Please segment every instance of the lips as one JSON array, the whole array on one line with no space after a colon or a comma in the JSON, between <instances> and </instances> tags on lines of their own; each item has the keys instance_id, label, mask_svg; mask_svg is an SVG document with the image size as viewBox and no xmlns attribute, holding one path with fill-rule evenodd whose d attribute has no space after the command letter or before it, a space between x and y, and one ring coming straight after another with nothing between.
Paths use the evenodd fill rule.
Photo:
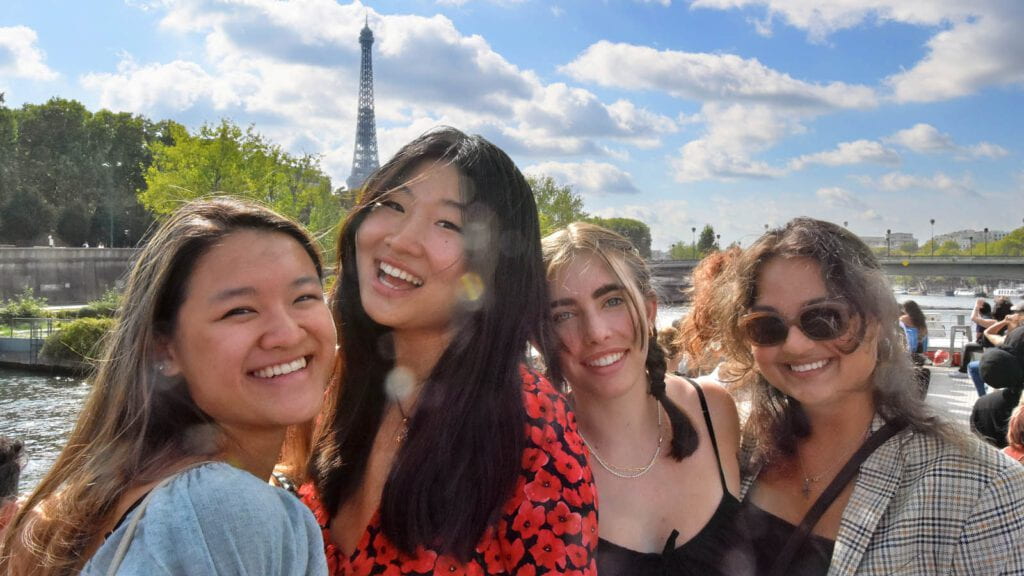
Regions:
<instances>
[{"instance_id":1,"label":"lips","mask_svg":"<svg viewBox=\"0 0 1024 576\"><path fill-rule=\"evenodd\" d=\"M609 366L617 362L624 357L625 353L624 351L619 351L603 354L595 358L585 361L584 365L595 368L600 368Z\"/></svg>"},{"instance_id":2,"label":"lips","mask_svg":"<svg viewBox=\"0 0 1024 576\"><path fill-rule=\"evenodd\" d=\"M828 358L803 364L790 364L789 367L793 372L802 373L821 368L827 365L830 361Z\"/></svg>"},{"instance_id":3,"label":"lips","mask_svg":"<svg viewBox=\"0 0 1024 576\"><path fill-rule=\"evenodd\" d=\"M419 277L406 270L385 262L381 261L378 267L378 279L384 284L390 288L397 289L408 289L417 288L423 285L424 281Z\"/></svg>"},{"instance_id":4,"label":"lips","mask_svg":"<svg viewBox=\"0 0 1024 576\"><path fill-rule=\"evenodd\" d=\"M300 357L292 361L268 366L251 372L252 375L261 378L271 378L286 375L302 369L307 366L307 357Z\"/></svg>"}]
</instances>

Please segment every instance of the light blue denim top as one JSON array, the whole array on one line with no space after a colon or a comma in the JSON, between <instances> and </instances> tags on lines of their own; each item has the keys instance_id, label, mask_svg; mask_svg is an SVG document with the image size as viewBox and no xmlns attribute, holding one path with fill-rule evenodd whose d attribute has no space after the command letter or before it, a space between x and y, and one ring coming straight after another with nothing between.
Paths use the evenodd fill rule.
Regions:
<instances>
[{"instance_id":1,"label":"light blue denim top","mask_svg":"<svg viewBox=\"0 0 1024 576\"><path fill-rule=\"evenodd\" d=\"M249 473L224 463L208 463L184 472L170 483L154 493L117 574L165 574L295 575L326 576L327 570L321 532L311 512L292 494L269 485ZM133 511L87 563L82 573L88 575L102 575L106 573L130 520L139 511Z\"/></svg>"}]
</instances>

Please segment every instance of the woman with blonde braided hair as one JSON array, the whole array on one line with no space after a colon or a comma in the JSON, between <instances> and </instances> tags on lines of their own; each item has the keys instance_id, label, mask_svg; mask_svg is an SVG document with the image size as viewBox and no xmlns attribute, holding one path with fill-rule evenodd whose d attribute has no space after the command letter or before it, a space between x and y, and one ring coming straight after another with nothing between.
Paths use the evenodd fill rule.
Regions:
<instances>
[{"instance_id":1,"label":"woman with blonde braided hair","mask_svg":"<svg viewBox=\"0 0 1024 576\"><path fill-rule=\"evenodd\" d=\"M560 370L551 380L566 382L584 442L589 448L601 509L597 564L601 576L664 574L746 574L748 557L733 521L739 503L734 495L739 485L737 451L740 426L735 405L729 393L715 384L702 386L666 372L664 352L656 342L654 323L657 307L648 269L630 242L614 232L591 224L575 223L546 237L542 244L548 279L554 350L544 352Z\"/></svg>"}]
</instances>

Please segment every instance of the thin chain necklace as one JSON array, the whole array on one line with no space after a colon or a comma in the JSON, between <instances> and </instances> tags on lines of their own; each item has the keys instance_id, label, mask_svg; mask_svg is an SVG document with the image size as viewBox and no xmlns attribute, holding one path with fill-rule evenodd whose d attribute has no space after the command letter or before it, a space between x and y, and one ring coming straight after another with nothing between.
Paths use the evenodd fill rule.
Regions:
<instances>
[{"instance_id":1,"label":"thin chain necklace","mask_svg":"<svg viewBox=\"0 0 1024 576\"><path fill-rule=\"evenodd\" d=\"M839 461L835 460L823 471L816 475L805 475L805 469L802 456L797 449L797 456L800 467L800 473L803 478L801 485L801 494L805 500L810 499L811 485L818 483L835 468ZM861 445L871 435L871 426L870 423L861 440Z\"/></svg>"},{"instance_id":2,"label":"thin chain necklace","mask_svg":"<svg viewBox=\"0 0 1024 576\"><path fill-rule=\"evenodd\" d=\"M581 431L579 431L580 436L594 458L598 462L600 466L613 475L619 478L628 479L633 479L641 477L651 470L656 462L662 448L663 441L662 426L662 410L659 404L657 422L659 435L656 449L650 460L646 465L639 467L624 467L612 465L604 461L595 449L587 440Z\"/></svg>"}]
</instances>

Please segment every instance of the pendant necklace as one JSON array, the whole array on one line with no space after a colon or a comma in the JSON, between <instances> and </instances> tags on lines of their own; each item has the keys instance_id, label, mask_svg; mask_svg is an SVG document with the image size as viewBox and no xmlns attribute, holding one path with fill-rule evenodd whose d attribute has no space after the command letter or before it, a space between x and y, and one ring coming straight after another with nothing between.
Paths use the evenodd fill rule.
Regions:
<instances>
[{"instance_id":1,"label":"pendant necklace","mask_svg":"<svg viewBox=\"0 0 1024 576\"><path fill-rule=\"evenodd\" d=\"M798 449L797 456L800 467L800 471L802 478L801 486L800 490L802 495L805 500L810 499L811 485L818 483L828 474L834 469L838 461L834 460L825 470L816 475L805 475L805 469L802 457ZM869 437L871 433L870 423L861 441L861 443Z\"/></svg>"},{"instance_id":2,"label":"pendant necklace","mask_svg":"<svg viewBox=\"0 0 1024 576\"><path fill-rule=\"evenodd\" d=\"M660 454L663 442L662 425L662 409L659 404L657 422L659 435L656 448L653 455L650 460L646 465L639 467L624 467L612 465L605 462L596 450L587 440L581 431L579 431L580 436L584 443L589 449L591 454L601 467L616 477L626 479L633 479L641 477L651 470Z\"/></svg>"},{"instance_id":3,"label":"pendant necklace","mask_svg":"<svg viewBox=\"0 0 1024 576\"><path fill-rule=\"evenodd\" d=\"M394 401L401 415L400 429L395 436L395 441L397 444L401 444L406 440L408 433L408 429L409 417L406 413L400 401L396 398Z\"/></svg>"}]
</instances>

